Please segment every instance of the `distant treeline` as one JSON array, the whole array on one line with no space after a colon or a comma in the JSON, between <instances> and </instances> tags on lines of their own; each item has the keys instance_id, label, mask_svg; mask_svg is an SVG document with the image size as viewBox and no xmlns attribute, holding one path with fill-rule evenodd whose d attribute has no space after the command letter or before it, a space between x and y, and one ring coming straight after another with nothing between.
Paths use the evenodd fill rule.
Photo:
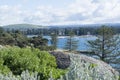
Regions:
<instances>
[{"instance_id":1,"label":"distant treeline","mask_svg":"<svg viewBox=\"0 0 120 80\"><path fill-rule=\"evenodd\" d=\"M98 30L97 32L98 28L101 28L99 27L63 27L65 28L57 27L52 27L54 28L51 27L49 28L29 28L22 30L20 30L23 34L28 35L51 35L52 33L56 34L60 36L67 36L70 31L74 32L74 34L78 36L82 35L86 35L90 34L93 35L97 35L98 34ZM114 28L112 29L116 32L114 33L120 33L120 27L112 27L110 28ZM5 30L5 31L9 32L13 32L13 33L17 30L13 28L13 29L8 28L4 28Z\"/></svg>"},{"instance_id":2,"label":"distant treeline","mask_svg":"<svg viewBox=\"0 0 120 80\"><path fill-rule=\"evenodd\" d=\"M41 36L40 35L35 37L35 36L31 38L30 38L23 34L19 31L17 29L14 33L12 32L8 32L4 31L1 27L0 30L0 45L7 46L5 45L13 46L17 46L22 48L26 47L30 46L28 47L37 48L41 50L50 51L51 51L55 49L55 47L51 45L50 47L48 44L48 39L44 38Z\"/></svg>"}]
</instances>

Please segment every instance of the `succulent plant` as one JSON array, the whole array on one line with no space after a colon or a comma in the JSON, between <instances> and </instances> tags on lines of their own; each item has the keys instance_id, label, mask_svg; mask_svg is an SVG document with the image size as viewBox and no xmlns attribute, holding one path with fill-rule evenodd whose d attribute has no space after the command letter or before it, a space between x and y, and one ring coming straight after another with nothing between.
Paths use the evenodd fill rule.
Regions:
<instances>
[{"instance_id":1,"label":"succulent plant","mask_svg":"<svg viewBox=\"0 0 120 80\"><path fill-rule=\"evenodd\" d=\"M101 66L102 64L99 65L91 63L92 62L88 62L84 60L82 60L82 58L83 56L76 54L70 54L71 61L71 65L70 65L68 73L65 74L64 79L62 78L58 80L118 80L119 76L120 75L116 72L117 73L112 73L112 71L108 69L103 66Z\"/></svg>"}]
</instances>

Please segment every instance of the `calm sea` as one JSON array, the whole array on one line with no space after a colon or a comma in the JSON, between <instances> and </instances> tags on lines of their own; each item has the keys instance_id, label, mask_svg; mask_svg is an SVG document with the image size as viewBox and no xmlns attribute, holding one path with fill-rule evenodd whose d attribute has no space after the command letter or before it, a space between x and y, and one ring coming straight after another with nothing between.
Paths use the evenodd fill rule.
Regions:
<instances>
[{"instance_id":1,"label":"calm sea","mask_svg":"<svg viewBox=\"0 0 120 80\"><path fill-rule=\"evenodd\" d=\"M78 41L78 46L77 50L89 50L89 47L87 45L87 41L92 40L94 40L98 38L94 36L75 36L74 39ZM57 48L60 49L64 49L67 39L67 36L59 36L58 39ZM49 40L48 43L48 45L52 45L51 44L50 40L51 42L51 37L49 36L42 36L45 38ZM31 37L36 36L38 35L28 35L28 37Z\"/></svg>"}]
</instances>

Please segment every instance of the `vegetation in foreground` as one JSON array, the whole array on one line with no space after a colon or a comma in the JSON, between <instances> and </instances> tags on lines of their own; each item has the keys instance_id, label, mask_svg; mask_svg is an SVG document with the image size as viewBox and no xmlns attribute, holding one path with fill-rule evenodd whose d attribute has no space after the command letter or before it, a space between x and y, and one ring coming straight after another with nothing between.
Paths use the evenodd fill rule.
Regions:
<instances>
[{"instance_id":1,"label":"vegetation in foreground","mask_svg":"<svg viewBox=\"0 0 120 80\"><path fill-rule=\"evenodd\" d=\"M69 66L69 71L64 75L63 76L61 75L59 79L56 79L59 80L119 80L119 77L118 73L114 73L114 75L111 71L111 70L108 69L103 67L96 64L91 63L82 61L81 58L81 56L79 55L74 54L70 54L71 62L72 60L70 67ZM59 73L59 71L55 72L55 75L52 70L52 73L51 71L49 75L50 75L48 79L39 79L42 77L38 74L40 73L35 72L29 73L28 69L27 71L23 71L21 75L19 76L15 76L11 74L11 73L5 76L6 75L0 74L0 79L2 80L57 80L55 79L54 78L54 76Z\"/></svg>"},{"instance_id":2,"label":"vegetation in foreground","mask_svg":"<svg viewBox=\"0 0 120 80\"><path fill-rule=\"evenodd\" d=\"M119 78L119 73L117 72L113 72L110 70L109 70L107 66L106 67L102 65L104 64L102 64L98 65L97 63L93 63L84 61L82 58L84 56L82 56L78 54L70 54L71 62L71 63L68 73L65 74L65 77L61 77L61 79L59 80L118 80ZM103 66L100 66L101 65Z\"/></svg>"},{"instance_id":3,"label":"vegetation in foreground","mask_svg":"<svg viewBox=\"0 0 120 80\"><path fill-rule=\"evenodd\" d=\"M38 74L37 76L40 76L40 80L47 80L50 76L50 72L52 72L52 74L53 78L57 79L58 78L65 73L65 70L59 69L57 67L56 61L55 57L51 55L47 52L45 51L41 51L37 49L34 48L30 49L32 48L27 48L11 47L6 47L8 48L4 48L0 50L0 73L3 74L7 74L11 72L13 75L18 76L16 75L21 75L22 72L26 70L28 70L31 74L35 72L39 73Z\"/></svg>"}]
</instances>

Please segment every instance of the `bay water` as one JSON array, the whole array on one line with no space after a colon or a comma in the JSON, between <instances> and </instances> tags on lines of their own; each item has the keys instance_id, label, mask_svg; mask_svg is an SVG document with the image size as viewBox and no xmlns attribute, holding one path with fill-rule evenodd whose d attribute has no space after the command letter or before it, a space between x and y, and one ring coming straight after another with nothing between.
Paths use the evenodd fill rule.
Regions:
<instances>
[{"instance_id":1,"label":"bay water","mask_svg":"<svg viewBox=\"0 0 120 80\"><path fill-rule=\"evenodd\" d=\"M90 35L87 35L83 36L76 36L72 38L78 41L77 47L78 46L77 50L84 51L90 50L87 42L90 40L95 40L98 38L95 36ZM65 46L68 36L58 36L57 39L58 39L57 46L58 49L64 49L65 47ZM49 36L44 36L42 37L48 39L48 45L51 45L51 37ZM28 35L28 37L31 37L36 36L38 35Z\"/></svg>"}]
</instances>

